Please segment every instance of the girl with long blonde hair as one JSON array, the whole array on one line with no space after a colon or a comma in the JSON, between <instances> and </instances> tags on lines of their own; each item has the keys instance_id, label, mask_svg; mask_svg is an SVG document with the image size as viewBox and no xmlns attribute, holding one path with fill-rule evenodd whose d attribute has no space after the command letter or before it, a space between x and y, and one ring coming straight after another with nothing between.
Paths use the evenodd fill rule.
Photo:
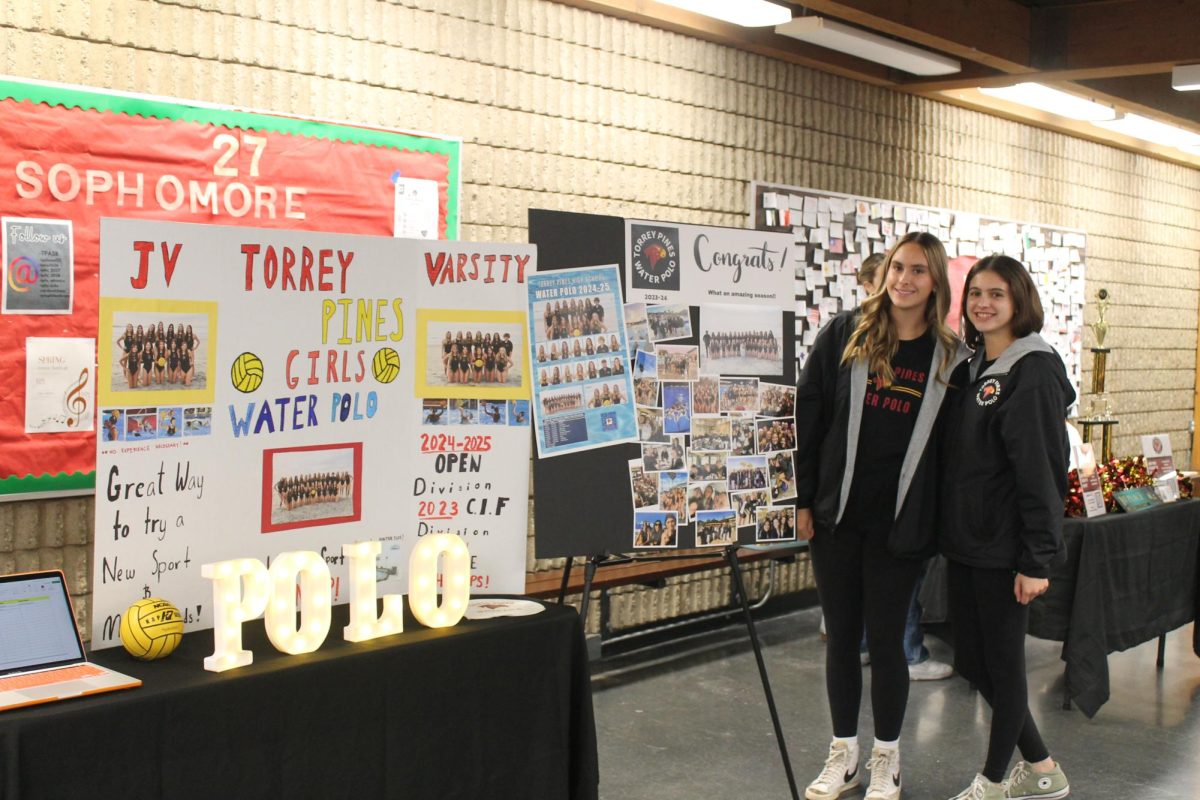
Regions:
<instances>
[{"instance_id":1,"label":"girl with long blonde hair","mask_svg":"<svg viewBox=\"0 0 1200 800\"><path fill-rule=\"evenodd\" d=\"M934 235L917 231L901 238L887 253L878 286L859 309L836 316L817 337L797 386L797 535L808 540L827 630L826 683L834 737L823 770L806 788L806 800L834 800L860 786L857 729L863 682L859 646L865 628L870 660L875 739L867 766L872 775L864 800L898 800L901 788L898 741L908 700L909 674L902 640L910 599L925 559L935 550L936 425L952 371L969 353L945 323L951 296L945 248Z\"/></svg>"}]
</instances>

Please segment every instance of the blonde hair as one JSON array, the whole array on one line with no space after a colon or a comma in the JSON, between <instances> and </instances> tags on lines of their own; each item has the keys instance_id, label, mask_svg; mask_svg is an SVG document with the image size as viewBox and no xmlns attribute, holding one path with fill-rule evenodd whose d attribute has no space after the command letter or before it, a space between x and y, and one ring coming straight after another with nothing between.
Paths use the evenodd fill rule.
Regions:
<instances>
[{"instance_id":1,"label":"blonde hair","mask_svg":"<svg viewBox=\"0 0 1200 800\"><path fill-rule=\"evenodd\" d=\"M862 303L859 320L848 340L842 356L842 364L863 359L883 386L890 386L894 379L891 361L898 349L899 339L890 314L892 303L885 286L887 275L896 252L905 244L915 244L922 249L934 286L925 308L925 321L943 347L944 352L942 362L938 370L938 379L946 382L942 375L950 365L957 349L957 337L944 321L949 311L951 293L948 273L948 259L943 245L937 237L925 232L911 232L897 241L889 251L878 274L876 291Z\"/></svg>"}]
</instances>

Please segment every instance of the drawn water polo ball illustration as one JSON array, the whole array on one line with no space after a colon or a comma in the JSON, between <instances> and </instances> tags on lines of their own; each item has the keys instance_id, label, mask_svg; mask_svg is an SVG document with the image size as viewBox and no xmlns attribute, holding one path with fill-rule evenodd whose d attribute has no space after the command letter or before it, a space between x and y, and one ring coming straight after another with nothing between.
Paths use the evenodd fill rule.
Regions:
<instances>
[{"instance_id":1,"label":"drawn water polo ball illustration","mask_svg":"<svg viewBox=\"0 0 1200 800\"><path fill-rule=\"evenodd\" d=\"M381 383L390 383L395 380L400 370L400 359L397 351L389 347L379 348L373 359L372 366L374 377Z\"/></svg>"},{"instance_id":2,"label":"drawn water polo ball illustration","mask_svg":"<svg viewBox=\"0 0 1200 800\"><path fill-rule=\"evenodd\" d=\"M142 660L155 660L170 655L180 643L184 625L182 615L173 604L160 598L149 598L137 601L130 606L122 617L120 628L120 638L125 649L135 658Z\"/></svg>"},{"instance_id":3,"label":"drawn water polo ball illustration","mask_svg":"<svg viewBox=\"0 0 1200 800\"><path fill-rule=\"evenodd\" d=\"M235 359L231 368L231 380L236 389L244 393L250 393L256 390L261 385L263 377L263 363L254 353L244 352Z\"/></svg>"}]
</instances>

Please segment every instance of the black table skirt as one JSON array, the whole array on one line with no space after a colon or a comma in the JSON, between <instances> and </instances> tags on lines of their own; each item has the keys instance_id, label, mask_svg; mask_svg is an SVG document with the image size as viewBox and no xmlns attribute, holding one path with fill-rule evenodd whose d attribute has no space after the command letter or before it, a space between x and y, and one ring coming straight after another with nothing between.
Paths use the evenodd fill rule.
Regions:
<instances>
[{"instance_id":1,"label":"black table skirt","mask_svg":"<svg viewBox=\"0 0 1200 800\"><path fill-rule=\"evenodd\" d=\"M1131 648L1182 626L1200 616L1200 500L1190 500L1130 513L1115 513L1091 519L1069 519L1064 523L1065 563L1052 568L1050 590L1030 606L1030 633L1034 637L1062 641L1069 697L1091 718L1109 697L1107 654ZM1200 634L1195 634L1194 647L1200 656Z\"/></svg>"},{"instance_id":2,"label":"black table skirt","mask_svg":"<svg viewBox=\"0 0 1200 800\"><path fill-rule=\"evenodd\" d=\"M597 756L586 652L580 620L574 609L551 606L535 616L463 622L451 629L427 630L408 618L404 634L353 645L340 639L349 611L336 606L329 636L319 652L285 657L267 643L261 621L245 623L244 644L255 653L252 666L219 674L203 671L202 659L213 651L211 630L188 635L171 658L148 664L133 661L119 648L98 653L94 660L144 680L143 688L0 713L0 796L5 800L44 798L407 798L597 798Z\"/></svg>"}]
</instances>

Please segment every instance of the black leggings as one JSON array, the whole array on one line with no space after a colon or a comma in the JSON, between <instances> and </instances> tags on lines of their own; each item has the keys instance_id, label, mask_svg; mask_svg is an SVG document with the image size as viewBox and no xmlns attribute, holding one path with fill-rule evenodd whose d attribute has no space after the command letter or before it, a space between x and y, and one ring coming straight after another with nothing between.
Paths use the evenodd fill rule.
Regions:
<instances>
[{"instance_id":1,"label":"black leggings","mask_svg":"<svg viewBox=\"0 0 1200 800\"><path fill-rule=\"evenodd\" d=\"M1019 748L1025 761L1035 763L1049 757L1049 753L1029 712L1024 646L1028 622L1028 607L1017 602L1014 593L1015 574L1012 570L976 568L950 561L948 569L949 614L954 633L956 670L974 685L993 709L987 757L983 773L990 781L999 782L1004 778L1015 747Z\"/></svg>"},{"instance_id":2,"label":"black leggings","mask_svg":"<svg viewBox=\"0 0 1200 800\"><path fill-rule=\"evenodd\" d=\"M887 530L867 531L843 526L830 533L817 533L809 545L828 637L826 656L826 683L835 737L856 736L862 689L862 671L859 649L865 625L871 664L871 695L876 737L882 741L897 741L901 732L909 691L909 673L903 646L903 637L910 599L924 562L918 559L899 559L886 551Z\"/></svg>"}]
</instances>

